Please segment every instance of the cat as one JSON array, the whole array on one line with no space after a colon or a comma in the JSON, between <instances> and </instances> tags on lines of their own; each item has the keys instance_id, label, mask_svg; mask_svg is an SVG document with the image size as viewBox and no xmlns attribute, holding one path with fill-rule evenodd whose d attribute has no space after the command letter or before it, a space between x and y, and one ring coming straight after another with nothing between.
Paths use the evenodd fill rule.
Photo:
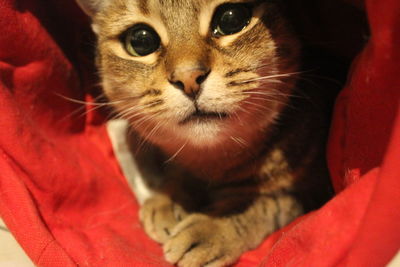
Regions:
<instances>
[{"instance_id":1,"label":"cat","mask_svg":"<svg viewBox=\"0 0 400 267\"><path fill-rule=\"evenodd\" d=\"M328 177L324 157L324 145L326 134L326 123L317 108L319 102L318 93L308 92L305 97L299 85L301 45L286 19L282 1L239 0L77 0L82 9L91 17L93 30L97 37L97 64L104 93L119 115L129 121L132 131L131 141L142 176L141 186L145 195L136 196L141 201L140 218L145 231L153 239L162 244L165 258L169 263L181 266L226 266L234 263L243 252L256 248L266 236L286 225L305 212L320 205L319 199L328 198Z\"/></svg>"}]
</instances>

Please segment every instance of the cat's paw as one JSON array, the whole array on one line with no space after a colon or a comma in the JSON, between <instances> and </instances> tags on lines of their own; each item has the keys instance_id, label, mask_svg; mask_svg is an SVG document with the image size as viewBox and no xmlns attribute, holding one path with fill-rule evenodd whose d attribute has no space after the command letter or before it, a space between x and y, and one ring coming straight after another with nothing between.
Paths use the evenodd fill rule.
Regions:
<instances>
[{"instance_id":1,"label":"cat's paw","mask_svg":"<svg viewBox=\"0 0 400 267\"><path fill-rule=\"evenodd\" d=\"M244 245L234 232L231 225L225 220L212 218L205 215L197 214L192 214L176 226L173 230L170 237L163 247L166 260L172 264L176 264L181 267L198 267L202 266L213 267L226 266L235 262L244 250Z\"/></svg>"},{"instance_id":2,"label":"cat's paw","mask_svg":"<svg viewBox=\"0 0 400 267\"><path fill-rule=\"evenodd\" d=\"M177 204L170 199L166 196L162 195L156 195L151 198L145 201L140 210L140 219L144 228L146 233L154 240L160 243L164 243L169 237L171 233L173 228L182 220L187 216L186 212Z\"/></svg>"}]
</instances>

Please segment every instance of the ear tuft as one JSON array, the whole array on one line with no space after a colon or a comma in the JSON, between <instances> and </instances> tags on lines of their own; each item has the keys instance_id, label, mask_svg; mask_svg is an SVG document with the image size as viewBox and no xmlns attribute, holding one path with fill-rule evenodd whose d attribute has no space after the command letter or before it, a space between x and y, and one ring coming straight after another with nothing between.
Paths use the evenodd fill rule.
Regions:
<instances>
[{"instance_id":1,"label":"ear tuft","mask_svg":"<svg viewBox=\"0 0 400 267\"><path fill-rule=\"evenodd\" d=\"M76 0L76 1L83 11L88 15L92 17L104 7L107 1L108 0Z\"/></svg>"}]
</instances>

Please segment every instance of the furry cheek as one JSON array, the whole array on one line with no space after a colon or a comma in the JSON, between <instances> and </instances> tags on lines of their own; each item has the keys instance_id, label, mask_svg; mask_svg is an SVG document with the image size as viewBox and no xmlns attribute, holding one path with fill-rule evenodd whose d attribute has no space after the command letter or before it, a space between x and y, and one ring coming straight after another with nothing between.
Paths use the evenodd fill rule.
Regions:
<instances>
[{"instance_id":1,"label":"furry cheek","mask_svg":"<svg viewBox=\"0 0 400 267\"><path fill-rule=\"evenodd\" d=\"M231 113L235 112L237 108L238 103L245 98L239 94L237 94L228 89L226 85L227 82L217 73L210 73L210 75L204 83L202 91L197 101L198 107L203 110L212 112Z\"/></svg>"}]
</instances>

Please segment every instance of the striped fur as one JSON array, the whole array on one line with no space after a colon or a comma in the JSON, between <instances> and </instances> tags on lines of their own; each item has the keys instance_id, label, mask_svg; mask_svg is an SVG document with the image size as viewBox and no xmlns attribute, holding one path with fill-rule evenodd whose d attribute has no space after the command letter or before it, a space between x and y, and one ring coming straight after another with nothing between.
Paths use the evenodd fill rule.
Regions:
<instances>
[{"instance_id":1,"label":"striped fur","mask_svg":"<svg viewBox=\"0 0 400 267\"><path fill-rule=\"evenodd\" d=\"M129 120L135 137L130 139L143 175L154 194L144 202L140 214L144 228L150 237L163 244L166 261L181 266L225 266L233 263L245 251L256 247L269 234L290 222L314 204L311 193L326 176L323 155L324 129L322 120L306 99L293 97L299 93L296 87L299 59L299 43L287 24L278 1L231 0L230 3L250 2L254 5L253 16L248 26L239 33L217 38L210 33L210 23L215 9L226 0L119 0L93 1L77 0L92 17L94 30L98 38L98 66L105 94L122 118ZM160 35L161 47L155 53L142 57L133 57L124 50L121 34L137 23L149 24ZM191 99L169 81L170 75L180 67L190 69L200 65L210 71L196 100ZM206 118L192 119L191 114L197 110L214 115Z\"/></svg>"}]
</instances>

